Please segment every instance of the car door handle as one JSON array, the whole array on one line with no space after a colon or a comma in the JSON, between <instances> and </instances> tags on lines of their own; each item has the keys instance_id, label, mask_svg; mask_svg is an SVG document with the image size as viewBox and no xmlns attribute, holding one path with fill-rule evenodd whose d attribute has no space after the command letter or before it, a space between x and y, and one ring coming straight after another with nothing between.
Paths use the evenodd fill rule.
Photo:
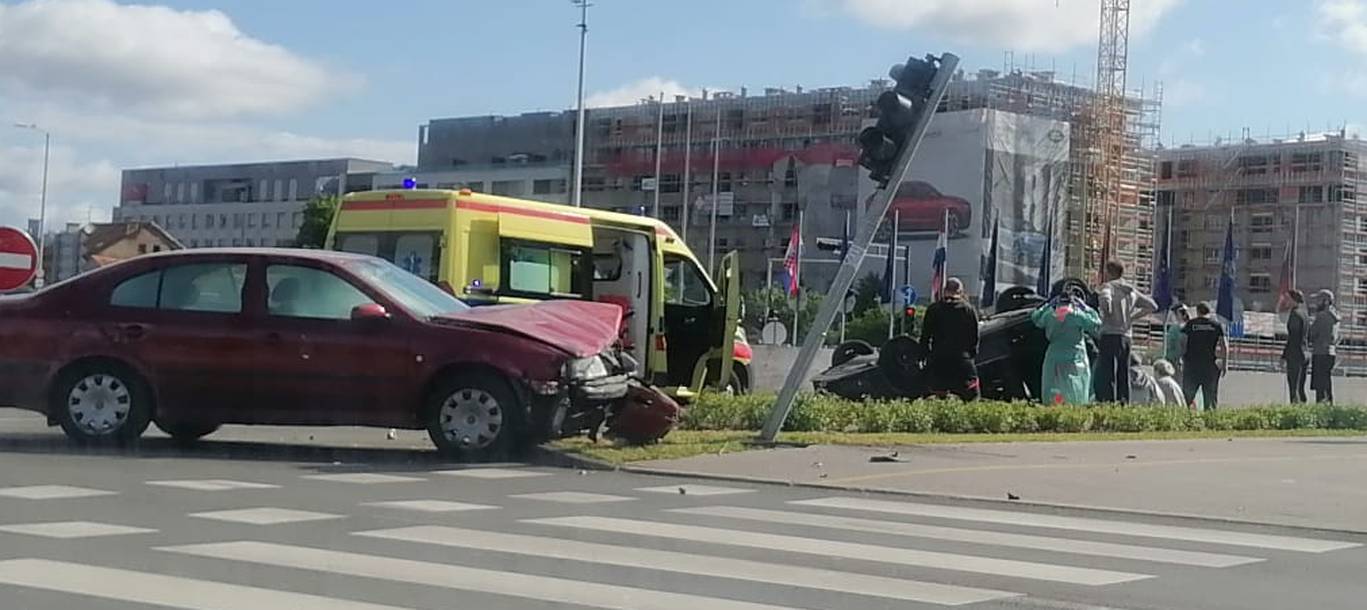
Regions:
<instances>
[{"instance_id":1,"label":"car door handle","mask_svg":"<svg viewBox=\"0 0 1367 610\"><path fill-rule=\"evenodd\" d=\"M131 324L123 324L118 326L119 333L122 338L126 340L137 340L144 337L147 329L144 325L133 323Z\"/></svg>"}]
</instances>

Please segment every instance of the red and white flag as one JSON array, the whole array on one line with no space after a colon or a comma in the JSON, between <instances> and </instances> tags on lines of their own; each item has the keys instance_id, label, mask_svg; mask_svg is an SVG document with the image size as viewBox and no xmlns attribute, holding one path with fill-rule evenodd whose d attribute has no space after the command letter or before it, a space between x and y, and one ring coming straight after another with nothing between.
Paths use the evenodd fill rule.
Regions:
<instances>
[{"instance_id":1,"label":"red and white flag","mask_svg":"<svg viewBox=\"0 0 1367 610\"><path fill-rule=\"evenodd\" d=\"M789 295L797 296L799 287L800 257L801 246L800 219L793 227L783 264L787 274L787 290Z\"/></svg>"}]
</instances>

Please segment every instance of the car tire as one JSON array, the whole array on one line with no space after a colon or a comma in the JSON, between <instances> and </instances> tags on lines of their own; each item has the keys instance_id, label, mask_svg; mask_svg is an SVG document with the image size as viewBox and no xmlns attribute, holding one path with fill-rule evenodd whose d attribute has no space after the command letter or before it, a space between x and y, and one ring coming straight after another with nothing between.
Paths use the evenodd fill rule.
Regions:
<instances>
[{"instance_id":1,"label":"car tire","mask_svg":"<svg viewBox=\"0 0 1367 610\"><path fill-rule=\"evenodd\" d=\"M191 444L216 431L220 428L220 424L212 422L200 422L192 421L170 422L154 421L155 426L179 444Z\"/></svg>"},{"instance_id":2,"label":"car tire","mask_svg":"<svg viewBox=\"0 0 1367 610\"><path fill-rule=\"evenodd\" d=\"M842 365L860 356L873 355L875 351L871 344L862 340L850 340L842 343L837 346L832 353L831 358L831 366L833 367Z\"/></svg>"},{"instance_id":3,"label":"car tire","mask_svg":"<svg viewBox=\"0 0 1367 610\"><path fill-rule=\"evenodd\" d=\"M505 380L493 373L461 373L450 376L438 383L425 401L424 422L432 441L441 454L466 461L483 461L500 459L513 456L525 443L523 436L523 414L525 410Z\"/></svg>"},{"instance_id":4,"label":"car tire","mask_svg":"<svg viewBox=\"0 0 1367 610\"><path fill-rule=\"evenodd\" d=\"M62 373L54 385L51 408L52 416L70 440L83 445L127 445L137 440L150 424L153 408L151 393L146 383L135 373L126 367L111 363L100 362L76 366Z\"/></svg>"}]
</instances>

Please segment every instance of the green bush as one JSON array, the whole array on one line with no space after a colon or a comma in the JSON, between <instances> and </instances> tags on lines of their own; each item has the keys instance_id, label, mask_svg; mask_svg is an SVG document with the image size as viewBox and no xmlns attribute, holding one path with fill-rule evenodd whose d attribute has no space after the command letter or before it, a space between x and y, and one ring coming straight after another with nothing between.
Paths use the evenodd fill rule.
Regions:
<instances>
[{"instance_id":1,"label":"green bush","mask_svg":"<svg viewBox=\"0 0 1367 610\"><path fill-rule=\"evenodd\" d=\"M964 403L957 400L930 399L855 402L826 394L800 394L784 430L807 432L911 433L987 433L1172 432L1202 430L1276 430L1321 429L1367 430L1367 409L1359 407L1318 405L1288 405L1195 412L1186 409L1145 406L1100 405L1080 406L1043 406L1031 403L986 401ZM693 402L679 427L690 430L759 430L768 416L775 397L770 394L732 396L707 392Z\"/></svg>"}]
</instances>

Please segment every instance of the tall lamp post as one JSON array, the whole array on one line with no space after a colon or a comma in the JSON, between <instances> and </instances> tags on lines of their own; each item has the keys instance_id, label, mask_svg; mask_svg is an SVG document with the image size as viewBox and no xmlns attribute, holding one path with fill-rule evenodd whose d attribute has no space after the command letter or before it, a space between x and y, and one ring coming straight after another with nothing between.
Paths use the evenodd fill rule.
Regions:
<instances>
[{"instance_id":1,"label":"tall lamp post","mask_svg":"<svg viewBox=\"0 0 1367 610\"><path fill-rule=\"evenodd\" d=\"M581 10L581 20L577 26L581 31L579 51L577 103L577 117L575 127L575 153L573 175L572 205L579 208L582 204L582 188L585 126L584 89L585 57L587 30L587 9L592 5L586 0L571 0L572 4Z\"/></svg>"},{"instance_id":2,"label":"tall lamp post","mask_svg":"<svg viewBox=\"0 0 1367 610\"><path fill-rule=\"evenodd\" d=\"M15 123L13 127L36 131L44 134L44 148L42 178L40 200L40 212L39 216L37 253L38 258L35 284L40 287L45 283L44 253L45 249L46 231L45 221L46 217L46 195L48 178L50 143L50 132L32 123Z\"/></svg>"}]
</instances>

